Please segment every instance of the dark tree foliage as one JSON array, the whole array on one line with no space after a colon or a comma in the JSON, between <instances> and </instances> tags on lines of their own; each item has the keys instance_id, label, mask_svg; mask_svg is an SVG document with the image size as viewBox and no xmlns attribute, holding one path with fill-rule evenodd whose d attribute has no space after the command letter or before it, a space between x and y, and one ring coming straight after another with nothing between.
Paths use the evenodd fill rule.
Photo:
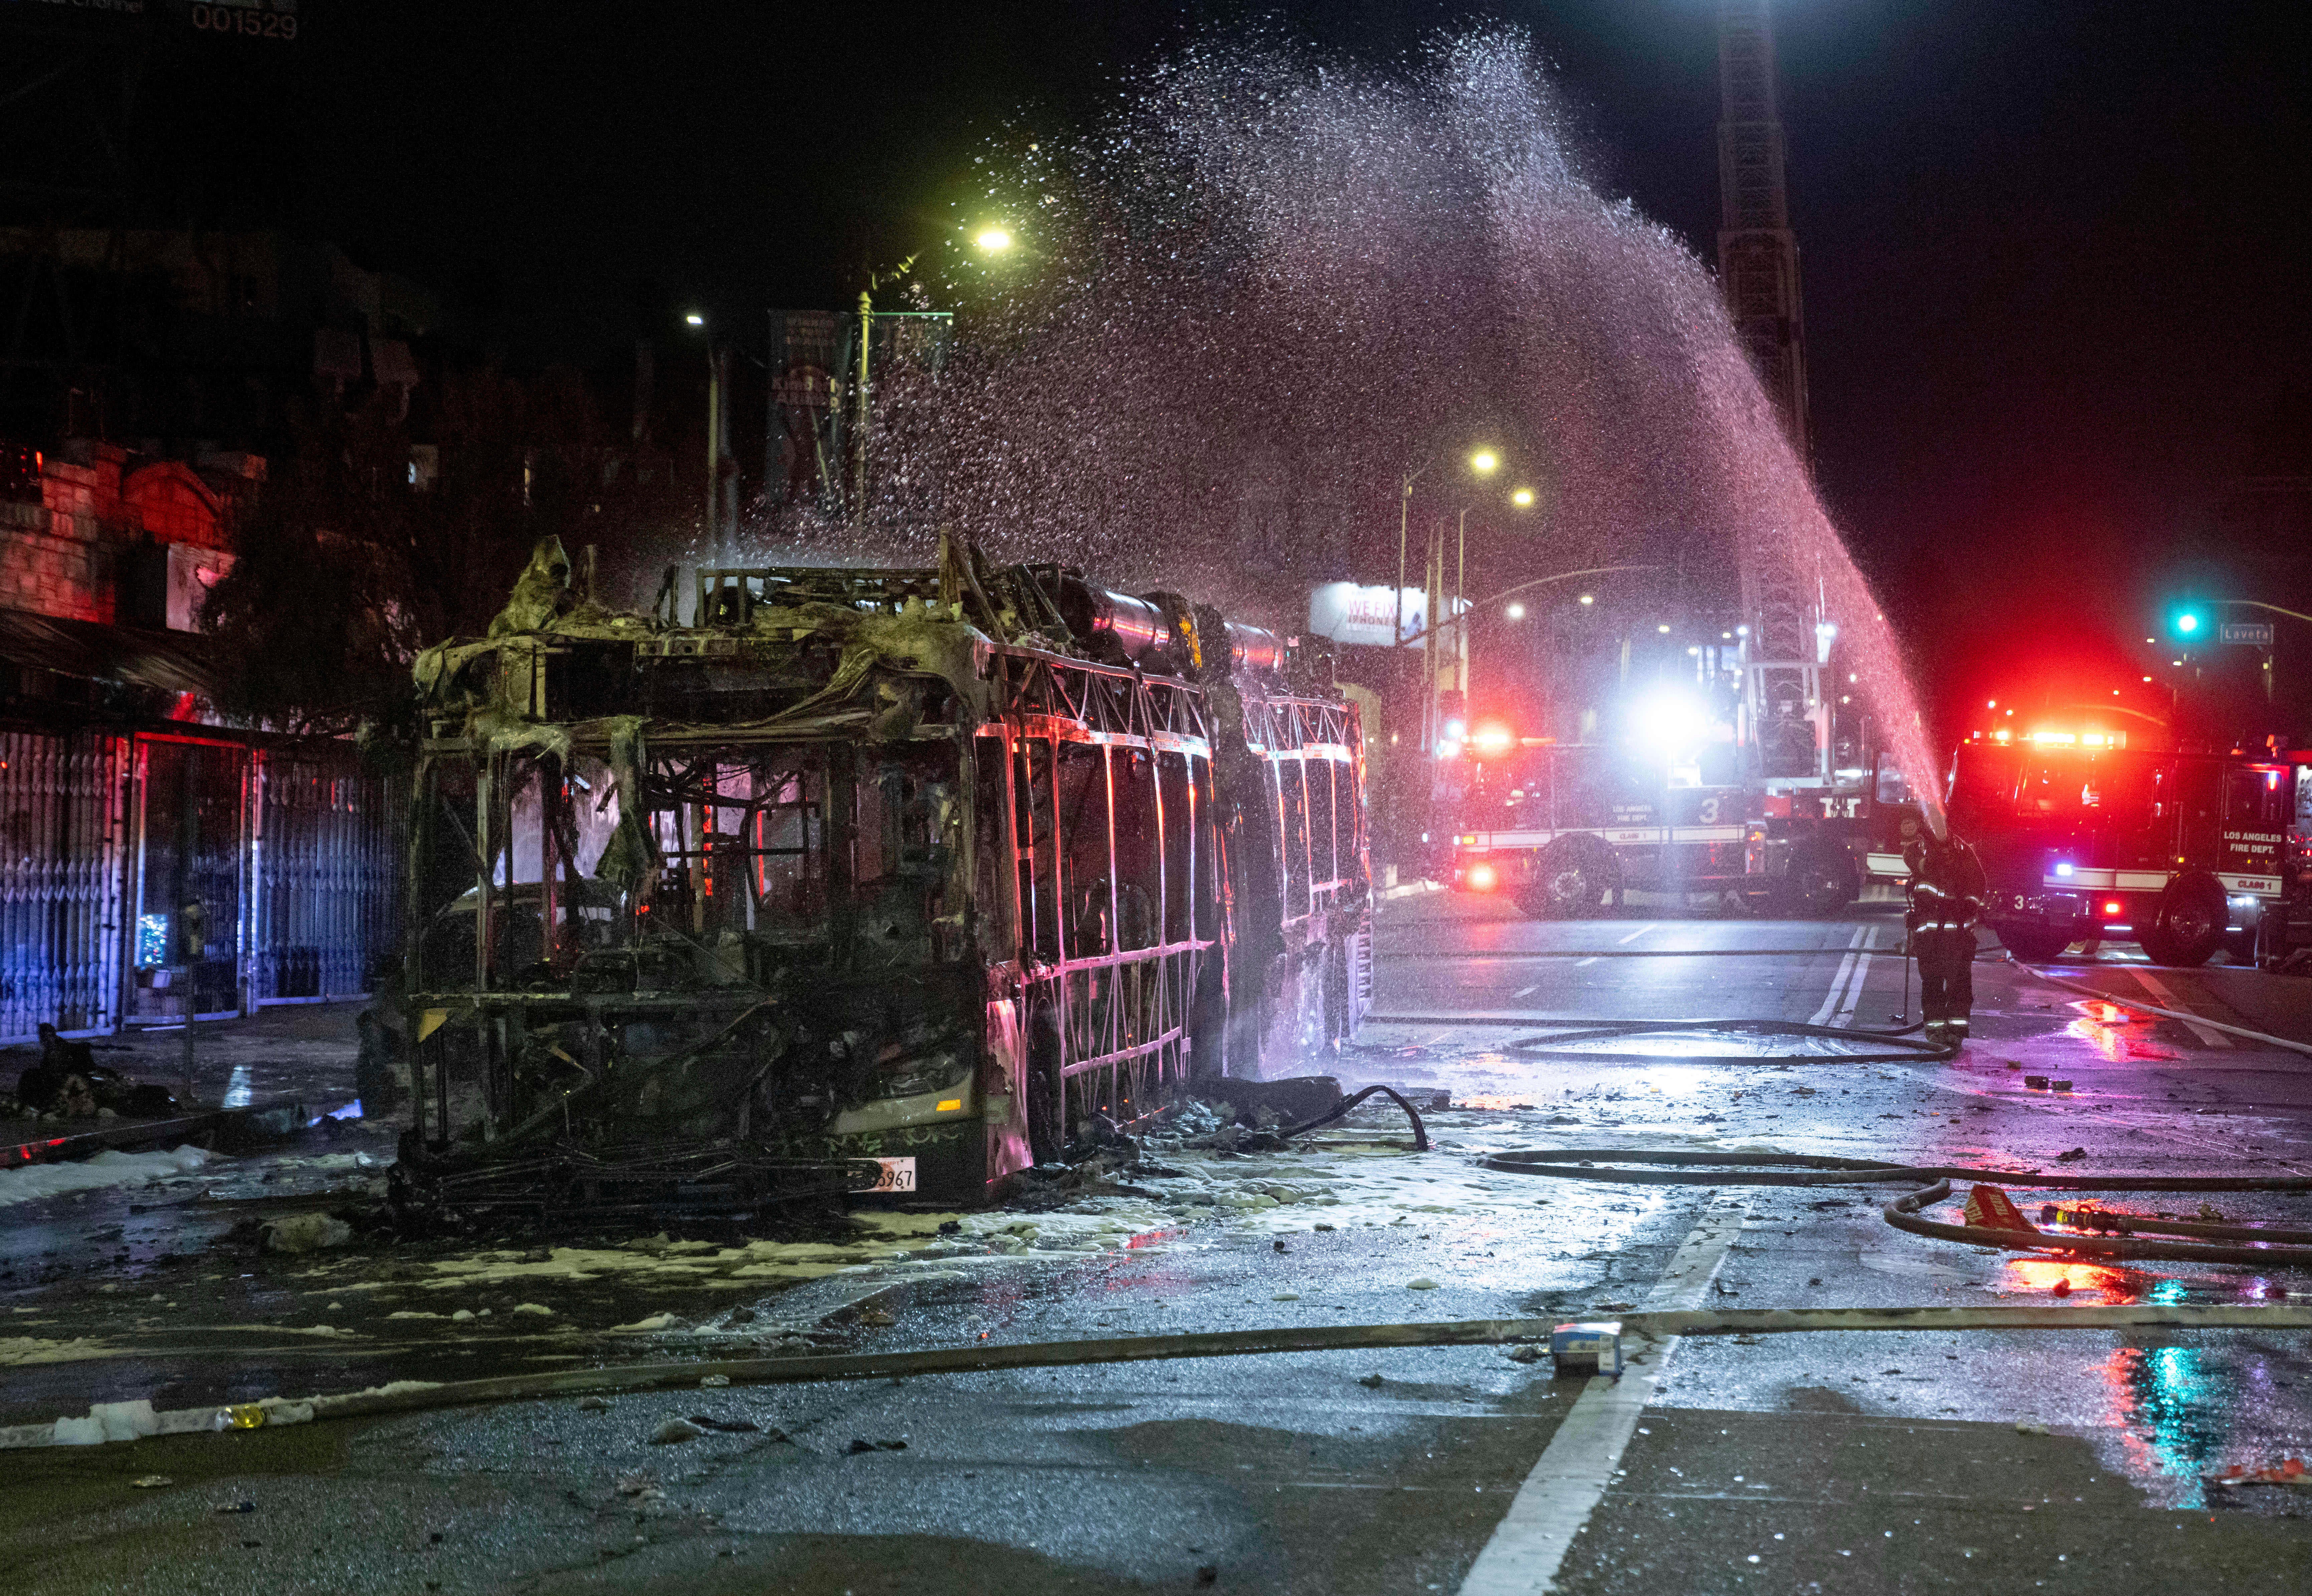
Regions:
<instances>
[{"instance_id":1,"label":"dark tree foliage","mask_svg":"<svg viewBox=\"0 0 2312 1596\"><path fill-rule=\"evenodd\" d=\"M444 376L414 419L390 393L344 407L316 403L293 417L294 457L276 460L260 499L236 532L236 564L211 592L202 618L222 656L221 709L232 716L286 730L334 732L395 717L409 697L409 664L418 650L448 637L481 636L541 537L558 536L573 554L596 544L606 569L625 566L644 548L681 537L686 518L663 470L638 484L621 439L605 427L581 380L564 370L525 381L486 370ZM411 434L419 419L436 442L439 470L430 483L413 483Z\"/></svg>"}]
</instances>

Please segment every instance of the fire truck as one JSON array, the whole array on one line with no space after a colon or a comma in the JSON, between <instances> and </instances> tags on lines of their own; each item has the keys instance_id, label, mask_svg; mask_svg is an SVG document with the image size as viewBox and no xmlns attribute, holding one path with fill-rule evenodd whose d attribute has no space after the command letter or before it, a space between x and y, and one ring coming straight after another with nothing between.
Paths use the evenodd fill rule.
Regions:
<instances>
[{"instance_id":1,"label":"fire truck","mask_svg":"<svg viewBox=\"0 0 2312 1596\"><path fill-rule=\"evenodd\" d=\"M1872 751L1885 741L1855 686L1862 662L1848 659L1818 583L1771 546L1746 547L1739 562L1741 619L1660 621L1651 597L1641 596L1613 622L1577 621L1554 631L1547 665L1519 690L1524 704L1501 702L1436 748L1437 799L1449 824L1451 883L1463 890L1503 892L1537 916L1587 914L1632 890L1712 893L1762 910L1820 916L1854 901L1867 882L1902 880L1902 821L1918 825L1918 811L1895 760ZM1579 613L1604 618L1608 610L1583 594Z\"/></svg>"},{"instance_id":2,"label":"fire truck","mask_svg":"<svg viewBox=\"0 0 2312 1596\"><path fill-rule=\"evenodd\" d=\"M2133 941L2158 964L2197 966L2222 949L2246 962L2286 932L2290 854L2302 855L2312 755L2266 757L2130 750L2124 732L2040 732L1974 736L1957 750L1948 803L1951 827L1976 846L1990 882L1984 919L2018 959L2050 960L2075 942Z\"/></svg>"},{"instance_id":3,"label":"fire truck","mask_svg":"<svg viewBox=\"0 0 2312 1596\"><path fill-rule=\"evenodd\" d=\"M1461 891L1505 893L1535 916L1561 917L1596 912L1630 890L1731 896L1756 910L1811 916L1832 914L1857 898L1865 881L1901 877L1899 818L1915 813L1898 772L1883 766L1869 780L1814 791L1774 792L1747 785L1674 785L1659 761L1625 748L1511 738L1482 727L1463 752L1455 799L1451 885Z\"/></svg>"}]
</instances>

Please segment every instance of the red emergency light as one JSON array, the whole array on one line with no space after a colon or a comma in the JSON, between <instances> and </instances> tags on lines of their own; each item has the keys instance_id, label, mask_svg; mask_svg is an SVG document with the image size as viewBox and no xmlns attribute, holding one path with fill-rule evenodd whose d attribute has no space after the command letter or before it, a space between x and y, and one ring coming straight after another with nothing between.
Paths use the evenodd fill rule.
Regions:
<instances>
[{"instance_id":1,"label":"red emergency light","mask_svg":"<svg viewBox=\"0 0 2312 1596\"><path fill-rule=\"evenodd\" d=\"M2104 914L2107 916L2116 916L2124 912L2124 903L2119 900L2107 900L2102 906Z\"/></svg>"},{"instance_id":2,"label":"red emergency light","mask_svg":"<svg viewBox=\"0 0 2312 1596\"><path fill-rule=\"evenodd\" d=\"M1470 889L1478 891L1490 891L1495 890L1500 881L1495 867L1486 864L1476 864L1468 869L1466 879Z\"/></svg>"}]
</instances>

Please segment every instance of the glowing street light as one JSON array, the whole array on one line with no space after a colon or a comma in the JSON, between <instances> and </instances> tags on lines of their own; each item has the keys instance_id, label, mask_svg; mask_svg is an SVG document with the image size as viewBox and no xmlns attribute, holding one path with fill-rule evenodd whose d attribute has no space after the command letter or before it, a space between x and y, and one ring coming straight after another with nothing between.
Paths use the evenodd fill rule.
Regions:
<instances>
[{"instance_id":1,"label":"glowing street light","mask_svg":"<svg viewBox=\"0 0 2312 1596\"><path fill-rule=\"evenodd\" d=\"M1590 606L1594 604L1594 595L1585 593L1580 595L1579 601L1582 606Z\"/></svg>"},{"instance_id":2,"label":"glowing street light","mask_svg":"<svg viewBox=\"0 0 2312 1596\"><path fill-rule=\"evenodd\" d=\"M1505 612L1508 618L1513 621L1524 618L1527 609L1522 603L1513 601L1507 608Z\"/></svg>"},{"instance_id":3,"label":"glowing street light","mask_svg":"<svg viewBox=\"0 0 2312 1596\"><path fill-rule=\"evenodd\" d=\"M1513 491L1511 497L1512 504L1520 508L1529 508L1535 502L1535 493L1530 487L1520 487Z\"/></svg>"},{"instance_id":4,"label":"glowing street light","mask_svg":"<svg viewBox=\"0 0 2312 1596\"><path fill-rule=\"evenodd\" d=\"M979 232L974 241L978 249L990 253L999 253L1010 249L1014 241L1009 231L1000 226L989 226Z\"/></svg>"},{"instance_id":5,"label":"glowing street light","mask_svg":"<svg viewBox=\"0 0 2312 1596\"><path fill-rule=\"evenodd\" d=\"M704 314L695 311L685 313L684 320L687 325L695 329L704 327L705 323Z\"/></svg>"},{"instance_id":6,"label":"glowing street light","mask_svg":"<svg viewBox=\"0 0 2312 1596\"><path fill-rule=\"evenodd\" d=\"M1469 463L1472 469L1480 476L1488 476L1500 466L1499 455L1490 449L1481 449L1470 454Z\"/></svg>"}]
</instances>

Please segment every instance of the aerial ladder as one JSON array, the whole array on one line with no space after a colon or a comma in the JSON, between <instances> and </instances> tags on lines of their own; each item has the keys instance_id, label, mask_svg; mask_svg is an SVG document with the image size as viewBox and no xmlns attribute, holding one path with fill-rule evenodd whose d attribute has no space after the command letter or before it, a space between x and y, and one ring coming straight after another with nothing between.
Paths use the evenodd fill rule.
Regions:
<instances>
[{"instance_id":1,"label":"aerial ladder","mask_svg":"<svg viewBox=\"0 0 2312 1596\"><path fill-rule=\"evenodd\" d=\"M1778 115L1773 35L1768 0L1721 0L1719 10L1721 117L1718 128L1722 220L1718 240L1721 280L1733 327L1782 420L1793 453L1810 473L1812 464L1797 242L1789 222L1784 134ZM1818 574L1809 570L1789 531L1752 530L1738 552L1747 634L1742 637L1743 697L1738 739L1748 766L1745 775L1781 787L1827 785L1831 779L1831 715L1821 679L1829 641Z\"/></svg>"}]
</instances>

